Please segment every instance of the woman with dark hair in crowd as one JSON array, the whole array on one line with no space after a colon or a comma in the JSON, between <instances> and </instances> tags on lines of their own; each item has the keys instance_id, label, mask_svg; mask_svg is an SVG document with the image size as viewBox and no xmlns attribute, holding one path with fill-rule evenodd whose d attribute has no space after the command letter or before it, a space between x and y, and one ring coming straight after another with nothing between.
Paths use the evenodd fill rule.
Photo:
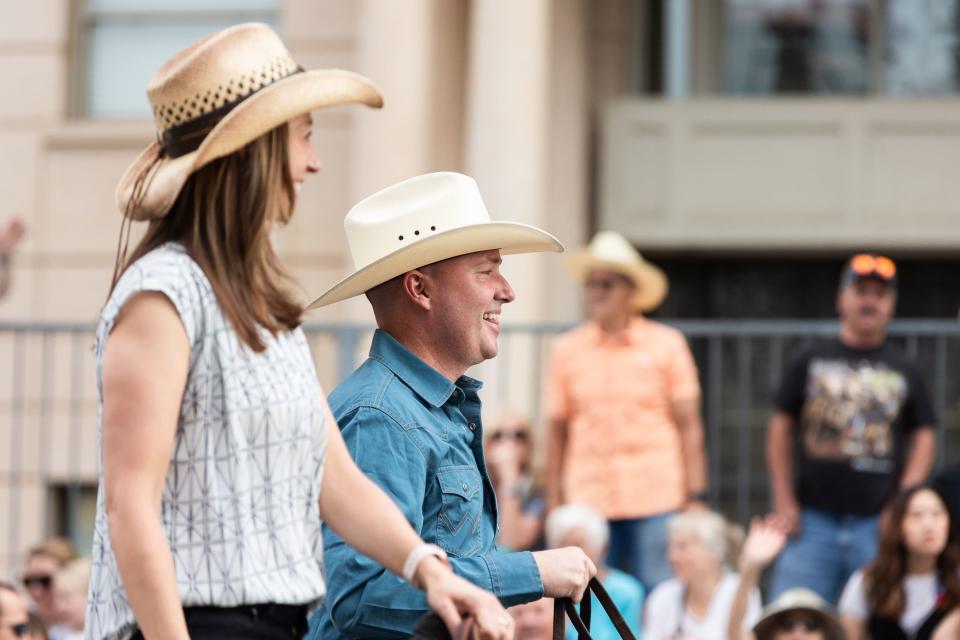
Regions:
<instances>
[{"instance_id":1,"label":"woman with dark hair in crowd","mask_svg":"<svg viewBox=\"0 0 960 640\"><path fill-rule=\"evenodd\" d=\"M919 485L903 491L894 498L887 520L881 528L878 555L866 568L853 574L844 589L839 608L849 640L928 639L957 639L960 629L960 547L951 541L951 522L943 497L930 485Z\"/></svg>"}]
</instances>

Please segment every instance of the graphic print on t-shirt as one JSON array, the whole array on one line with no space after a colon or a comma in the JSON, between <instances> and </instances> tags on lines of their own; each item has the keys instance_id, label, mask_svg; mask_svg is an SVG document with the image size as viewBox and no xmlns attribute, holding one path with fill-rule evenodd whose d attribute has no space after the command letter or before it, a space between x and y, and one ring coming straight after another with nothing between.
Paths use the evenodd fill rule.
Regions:
<instances>
[{"instance_id":1,"label":"graphic print on t-shirt","mask_svg":"<svg viewBox=\"0 0 960 640\"><path fill-rule=\"evenodd\" d=\"M899 415L906 399L908 387L906 379L899 371L889 368L884 362L823 359L815 358L810 363L807 382L807 401L804 405L801 420L803 445L808 456L814 459L849 460L852 468L858 471L889 473L894 467L894 439L893 426Z\"/></svg>"}]
</instances>

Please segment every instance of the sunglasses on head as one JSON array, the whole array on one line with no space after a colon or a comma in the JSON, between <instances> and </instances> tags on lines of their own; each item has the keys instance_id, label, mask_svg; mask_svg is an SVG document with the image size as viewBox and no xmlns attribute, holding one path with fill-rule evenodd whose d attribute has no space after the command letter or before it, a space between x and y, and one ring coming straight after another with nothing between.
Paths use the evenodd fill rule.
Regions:
<instances>
[{"instance_id":1,"label":"sunglasses on head","mask_svg":"<svg viewBox=\"0 0 960 640\"><path fill-rule=\"evenodd\" d=\"M52 575L27 575L23 577L22 584L28 589L35 586L45 589L49 589L52 585Z\"/></svg>"},{"instance_id":2,"label":"sunglasses on head","mask_svg":"<svg viewBox=\"0 0 960 640\"><path fill-rule=\"evenodd\" d=\"M525 430L501 430L490 435L490 440L494 442L507 438L515 439L515 440L523 442L527 441L528 435Z\"/></svg>"},{"instance_id":3,"label":"sunglasses on head","mask_svg":"<svg viewBox=\"0 0 960 640\"><path fill-rule=\"evenodd\" d=\"M779 621L779 629L786 631L792 631L798 628L808 632L816 631L820 629L819 621L813 618L804 616L800 617L786 616Z\"/></svg>"},{"instance_id":4,"label":"sunglasses on head","mask_svg":"<svg viewBox=\"0 0 960 640\"><path fill-rule=\"evenodd\" d=\"M850 271L859 276L866 276L875 274L886 280L890 280L896 276L897 271L895 263L889 258L884 256L876 256L869 254L858 254L851 259L850 264Z\"/></svg>"}]
</instances>

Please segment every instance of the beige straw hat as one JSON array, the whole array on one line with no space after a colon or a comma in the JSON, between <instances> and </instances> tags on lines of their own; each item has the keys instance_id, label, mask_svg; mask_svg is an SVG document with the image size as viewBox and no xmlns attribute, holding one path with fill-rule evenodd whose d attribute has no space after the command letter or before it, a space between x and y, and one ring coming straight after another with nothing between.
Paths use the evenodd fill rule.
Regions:
<instances>
[{"instance_id":1,"label":"beige straw hat","mask_svg":"<svg viewBox=\"0 0 960 640\"><path fill-rule=\"evenodd\" d=\"M636 285L637 291L632 301L635 308L645 312L652 310L659 306L665 298L668 290L668 281L664 273L657 267L642 258L630 242L617 232L609 231L601 231L595 235L588 246L572 256L569 261L569 265L575 277L579 282L584 283L592 270L602 270L611 271L625 275Z\"/></svg>"},{"instance_id":2,"label":"beige straw hat","mask_svg":"<svg viewBox=\"0 0 960 640\"><path fill-rule=\"evenodd\" d=\"M513 254L564 250L561 243L546 231L521 223L491 221L475 181L466 175L453 172L438 172L415 177L386 188L362 200L349 211L344 222L348 243L355 267L355 272L328 290L307 308L318 308L358 295L408 271L449 258L485 250L499 249L502 254Z\"/></svg>"},{"instance_id":3,"label":"beige straw hat","mask_svg":"<svg viewBox=\"0 0 960 640\"><path fill-rule=\"evenodd\" d=\"M166 62L148 83L147 92L157 128L157 139L147 147L126 171L117 186L116 197L120 211L126 211L136 188L139 193L130 211L134 220L160 218L168 212L190 174L212 161L231 153L290 119L318 108L348 103L362 103L372 107L382 107L382 98L376 87L365 77L348 71L332 69L305 71L295 63L277 34L266 24L248 22L209 35L193 43Z\"/></svg>"},{"instance_id":4,"label":"beige straw hat","mask_svg":"<svg viewBox=\"0 0 960 640\"><path fill-rule=\"evenodd\" d=\"M806 614L817 620L824 632L825 640L842 640L845 635L839 622L827 603L814 592L805 588L794 588L784 592L763 610L761 618L753 628L754 633L758 640L772 640L778 628L780 617L789 613L797 612Z\"/></svg>"}]
</instances>

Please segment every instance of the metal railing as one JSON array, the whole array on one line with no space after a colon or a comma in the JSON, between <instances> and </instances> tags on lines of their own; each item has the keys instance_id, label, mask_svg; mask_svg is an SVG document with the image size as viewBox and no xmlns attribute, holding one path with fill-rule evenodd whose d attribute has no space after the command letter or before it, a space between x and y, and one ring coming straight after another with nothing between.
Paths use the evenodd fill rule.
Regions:
<instances>
[{"instance_id":1,"label":"metal railing","mask_svg":"<svg viewBox=\"0 0 960 640\"><path fill-rule=\"evenodd\" d=\"M82 547L88 545L97 468L97 408L93 354L94 327L88 323L0 322L0 515L0 578L11 578L25 547L52 533L69 535ZM753 514L765 511L769 497L763 450L764 432L781 372L792 350L812 339L836 334L836 321L670 321L687 336L699 368L703 391L703 410L708 453L711 504L743 523ZM939 419L937 464L954 459L960 449L960 430L957 423L960 387L960 324L953 321L899 320L890 327L891 339L920 365ZM541 379L553 337L570 327L563 325L504 326L499 356L471 372L485 381L483 396L488 419L502 407L511 406L529 415L539 426ZM328 391L365 357L372 328L349 324L309 324L305 326L322 385Z\"/></svg>"}]
</instances>

